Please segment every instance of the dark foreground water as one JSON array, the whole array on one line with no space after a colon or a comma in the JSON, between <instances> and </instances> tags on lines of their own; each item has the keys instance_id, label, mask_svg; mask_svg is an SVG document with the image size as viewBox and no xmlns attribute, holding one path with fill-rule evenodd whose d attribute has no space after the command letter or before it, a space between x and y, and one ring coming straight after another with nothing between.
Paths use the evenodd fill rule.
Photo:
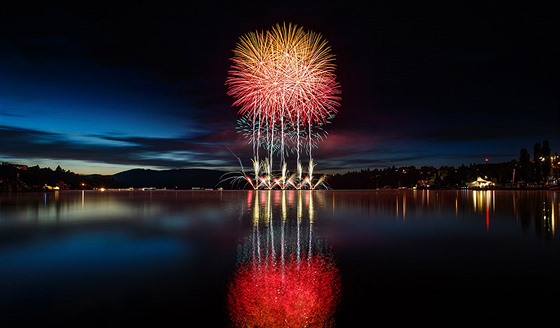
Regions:
<instances>
[{"instance_id":1,"label":"dark foreground water","mask_svg":"<svg viewBox=\"0 0 560 328\"><path fill-rule=\"evenodd\" d=\"M44 193L0 193L0 327L21 327L30 325L115 326L144 325L162 327L232 327L234 323L249 326L322 327L391 326L406 324L448 326L529 325L560 322L560 282L559 191L424 191L418 190L348 191L171 191L59 191Z\"/></svg>"}]
</instances>

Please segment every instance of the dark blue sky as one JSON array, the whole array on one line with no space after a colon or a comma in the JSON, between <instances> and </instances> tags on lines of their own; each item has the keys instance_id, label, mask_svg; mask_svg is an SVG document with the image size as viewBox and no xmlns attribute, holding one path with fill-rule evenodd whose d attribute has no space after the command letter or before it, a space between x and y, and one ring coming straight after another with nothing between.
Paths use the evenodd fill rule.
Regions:
<instances>
[{"instance_id":1,"label":"dark blue sky","mask_svg":"<svg viewBox=\"0 0 560 328\"><path fill-rule=\"evenodd\" d=\"M0 161L54 168L58 165L75 172L111 174L133 168L208 168L238 170L238 161L229 148L249 167L252 147L236 131L237 108L232 107L233 98L227 96L225 82L233 49L241 36L254 30L267 30L277 23L290 22L321 34L330 44L343 97L337 115L326 129L329 134L314 152L317 171L330 172L394 166L453 165L482 163L486 157L495 163L518 159L521 147L532 153L534 144L548 139L553 153L560 152L560 127L558 18L546 2L478 1L440 3L389 1L327 3L323 1L271 2L206 2L194 5L187 1L150 1L124 2L80 1L45 3L6 0L0 4Z\"/></svg>"}]
</instances>

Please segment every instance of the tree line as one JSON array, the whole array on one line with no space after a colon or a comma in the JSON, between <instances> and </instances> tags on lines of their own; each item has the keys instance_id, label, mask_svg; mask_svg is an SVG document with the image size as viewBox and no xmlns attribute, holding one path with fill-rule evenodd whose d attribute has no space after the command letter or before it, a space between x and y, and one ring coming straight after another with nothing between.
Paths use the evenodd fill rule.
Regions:
<instances>
[{"instance_id":1,"label":"tree line","mask_svg":"<svg viewBox=\"0 0 560 328\"><path fill-rule=\"evenodd\" d=\"M84 176L64 169L58 166L54 169L36 166L28 167L29 166L3 162L0 166L0 191L38 191L48 189L48 187L56 187L62 190L71 190L94 188L107 185L116 186L116 184L110 176L94 175Z\"/></svg>"},{"instance_id":2,"label":"tree line","mask_svg":"<svg viewBox=\"0 0 560 328\"><path fill-rule=\"evenodd\" d=\"M532 158L527 149L523 148L520 151L519 159L514 159L508 162L498 163L489 163L462 165L458 167L448 166L442 166L438 168L433 166L424 166L418 168L414 166L398 167L394 166L382 169L368 169L337 174L329 178L329 185L334 189L350 189L407 188L447 188L456 189L466 187L468 183L474 181L479 177L492 182L498 187L511 188L545 188L559 185L560 171L559 158L557 152L552 155L548 139L534 144Z\"/></svg>"}]
</instances>

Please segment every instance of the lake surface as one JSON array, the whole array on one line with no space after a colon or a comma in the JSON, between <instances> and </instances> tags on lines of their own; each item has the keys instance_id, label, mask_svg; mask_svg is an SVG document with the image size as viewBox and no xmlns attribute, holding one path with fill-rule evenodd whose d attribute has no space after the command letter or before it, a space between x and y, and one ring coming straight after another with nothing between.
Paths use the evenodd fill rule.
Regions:
<instances>
[{"instance_id":1,"label":"lake surface","mask_svg":"<svg viewBox=\"0 0 560 328\"><path fill-rule=\"evenodd\" d=\"M0 327L33 325L113 326L137 324L185 326L232 327L236 324L265 327L281 322L280 326L341 327L422 324L447 326L464 325L555 323L559 321L560 282L559 191L395 190L301 190L271 191L158 190L154 191L66 191L27 193L0 193Z\"/></svg>"}]
</instances>

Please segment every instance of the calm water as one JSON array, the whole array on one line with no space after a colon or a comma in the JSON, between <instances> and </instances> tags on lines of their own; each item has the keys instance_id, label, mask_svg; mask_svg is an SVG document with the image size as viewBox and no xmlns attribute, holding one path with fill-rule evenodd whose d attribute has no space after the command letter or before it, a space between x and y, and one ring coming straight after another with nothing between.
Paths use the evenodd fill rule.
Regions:
<instances>
[{"instance_id":1,"label":"calm water","mask_svg":"<svg viewBox=\"0 0 560 328\"><path fill-rule=\"evenodd\" d=\"M492 323L504 325L559 322L560 282L559 191L417 191L407 190L359 191L161 191L60 191L45 193L0 193L0 327L15 327L30 323L105 326L135 323L192 327L203 322L205 327L231 327L233 322L264 326L279 321L289 322L293 328L303 325L353 327L359 322L375 327L402 323L454 325L467 323L481 325Z\"/></svg>"}]
</instances>

